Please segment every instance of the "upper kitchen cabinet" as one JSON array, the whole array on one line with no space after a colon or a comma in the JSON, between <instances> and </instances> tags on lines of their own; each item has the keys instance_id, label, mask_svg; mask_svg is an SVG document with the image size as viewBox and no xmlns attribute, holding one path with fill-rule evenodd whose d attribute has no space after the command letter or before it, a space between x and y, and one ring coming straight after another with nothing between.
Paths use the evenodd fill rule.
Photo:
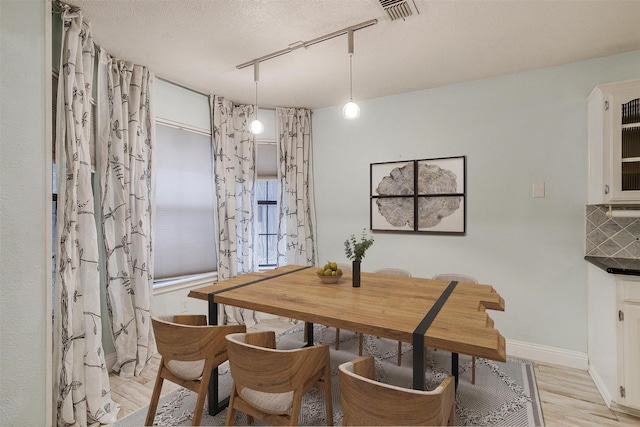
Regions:
<instances>
[{"instance_id":1,"label":"upper kitchen cabinet","mask_svg":"<svg viewBox=\"0 0 640 427\"><path fill-rule=\"evenodd\" d=\"M596 87L588 99L589 179L588 204L640 204L640 79L621 82L601 85Z\"/></svg>"}]
</instances>

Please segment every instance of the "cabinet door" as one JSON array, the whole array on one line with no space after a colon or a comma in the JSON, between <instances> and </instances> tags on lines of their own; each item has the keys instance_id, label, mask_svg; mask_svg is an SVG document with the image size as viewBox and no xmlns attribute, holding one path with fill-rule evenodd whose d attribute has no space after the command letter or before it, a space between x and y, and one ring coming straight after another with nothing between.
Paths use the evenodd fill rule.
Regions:
<instances>
[{"instance_id":1,"label":"cabinet door","mask_svg":"<svg viewBox=\"0 0 640 427\"><path fill-rule=\"evenodd\" d=\"M624 372L620 386L624 388L624 394L619 403L626 406L640 409L640 304L628 303L624 303L623 306L624 319L623 324L623 368Z\"/></svg>"},{"instance_id":2,"label":"cabinet door","mask_svg":"<svg viewBox=\"0 0 640 427\"><path fill-rule=\"evenodd\" d=\"M624 85L605 96L604 107L606 117L605 138L609 140L611 153L610 180L609 185L611 194L609 198L613 201L640 201L640 80L628 85Z\"/></svg>"}]
</instances>

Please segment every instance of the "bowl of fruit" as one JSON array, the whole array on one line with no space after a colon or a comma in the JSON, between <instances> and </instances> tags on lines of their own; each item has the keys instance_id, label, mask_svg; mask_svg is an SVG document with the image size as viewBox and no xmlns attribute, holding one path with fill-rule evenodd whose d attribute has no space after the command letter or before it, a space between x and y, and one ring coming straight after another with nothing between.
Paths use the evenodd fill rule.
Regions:
<instances>
[{"instance_id":1,"label":"bowl of fruit","mask_svg":"<svg viewBox=\"0 0 640 427\"><path fill-rule=\"evenodd\" d=\"M337 283L343 274L342 270L338 267L336 262L327 262L325 265L317 270L317 274L320 279L323 283L331 284L332 283Z\"/></svg>"}]
</instances>

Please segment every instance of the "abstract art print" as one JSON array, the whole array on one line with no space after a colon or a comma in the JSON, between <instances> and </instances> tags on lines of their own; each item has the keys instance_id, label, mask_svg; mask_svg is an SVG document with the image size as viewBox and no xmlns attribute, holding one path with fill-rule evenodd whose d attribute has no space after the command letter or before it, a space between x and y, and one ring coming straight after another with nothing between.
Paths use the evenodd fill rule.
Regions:
<instances>
[{"instance_id":1,"label":"abstract art print","mask_svg":"<svg viewBox=\"0 0 640 427\"><path fill-rule=\"evenodd\" d=\"M376 231L387 231L456 234L466 234L466 156L377 163L370 164L370 229Z\"/></svg>"}]
</instances>

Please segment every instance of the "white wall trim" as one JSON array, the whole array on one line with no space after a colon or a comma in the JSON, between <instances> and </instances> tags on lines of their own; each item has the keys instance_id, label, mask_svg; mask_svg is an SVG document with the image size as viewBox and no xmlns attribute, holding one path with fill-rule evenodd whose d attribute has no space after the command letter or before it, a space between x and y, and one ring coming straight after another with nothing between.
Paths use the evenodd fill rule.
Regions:
<instances>
[{"instance_id":1,"label":"white wall trim","mask_svg":"<svg viewBox=\"0 0 640 427\"><path fill-rule=\"evenodd\" d=\"M513 340L507 339L506 344L507 355L510 356L545 363L583 370L588 370L588 356L586 353L553 347Z\"/></svg>"},{"instance_id":2,"label":"white wall trim","mask_svg":"<svg viewBox=\"0 0 640 427\"><path fill-rule=\"evenodd\" d=\"M168 280L160 281L154 281L153 290L153 295L159 295L197 286L204 286L212 284L218 281L218 276L217 271L215 272L190 276Z\"/></svg>"},{"instance_id":3,"label":"white wall trim","mask_svg":"<svg viewBox=\"0 0 640 427\"><path fill-rule=\"evenodd\" d=\"M588 371L598 390L608 408L611 409L611 404L613 401L613 397L610 393L601 377L593 365L588 367Z\"/></svg>"}]
</instances>

